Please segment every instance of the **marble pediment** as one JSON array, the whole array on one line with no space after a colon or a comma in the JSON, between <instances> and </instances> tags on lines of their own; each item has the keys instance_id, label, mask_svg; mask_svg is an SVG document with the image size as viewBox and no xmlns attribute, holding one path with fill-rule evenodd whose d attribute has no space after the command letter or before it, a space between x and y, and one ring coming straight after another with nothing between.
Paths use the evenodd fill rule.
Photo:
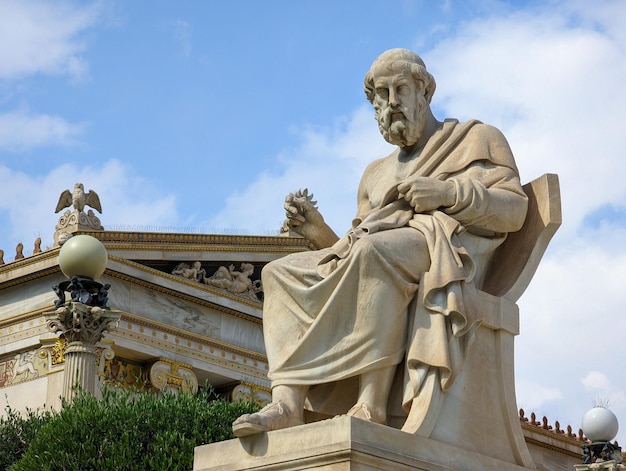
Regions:
<instances>
[{"instance_id":1,"label":"marble pediment","mask_svg":"<svg viewBox=\"0 0 626 471\"><path fill-rule=\"evenodd\" d=\"M193 311L197 306L259 321L262 317L263 295L260 283L260 272L265 264L288 253L310 249L305 239L276 236L252 236L146 233L103 231L86 231L82 233L94 236L104 244L108 253L107 269L102 281L111 284L109 305L150 317L150 312L164 310L152 307L142 312L140 299L154 299L149 305L167 304L169 299L175 299L181 310ZM21 314L26 303L34 311L48 307L54 302L55 297L51 287L64 279L58 267L58 247L0 267L0 285L6 302L2 315L5 319ZM176 267L200 266L204 278L191 278L177 274ZM249 290L235 289L229 285L234 275L235 281L252 286Z\"/></svg>"}]
</instances>

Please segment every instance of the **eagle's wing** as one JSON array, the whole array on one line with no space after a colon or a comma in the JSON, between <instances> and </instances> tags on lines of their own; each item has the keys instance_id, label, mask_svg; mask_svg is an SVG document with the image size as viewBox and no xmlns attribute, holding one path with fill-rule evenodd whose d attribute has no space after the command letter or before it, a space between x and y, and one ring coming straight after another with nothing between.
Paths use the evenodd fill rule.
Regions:
<instances>
[{"instance_id":1,"label":"eagle's wing","mask_svg":"<svg viewBox=\"0 0 626 471\"><path fill-rule=\"evenodd\" d=\"M86 194L85 192L85 204L95 209L100 213L102 213L102 210L100 200L96 192L90 189Z\"/></svg>"},{"instance_id":2,"label":"eagle's wing","mask_svg":"<svg viewBox=\"0 0 626 471\"><path fill-rule=\"evenodd\" d=\"M63 209L72 205L72 193L68 190L64 190L61 194L58 202L56 208L55 213L57 213Z\"/></svg>"}]
</instances>

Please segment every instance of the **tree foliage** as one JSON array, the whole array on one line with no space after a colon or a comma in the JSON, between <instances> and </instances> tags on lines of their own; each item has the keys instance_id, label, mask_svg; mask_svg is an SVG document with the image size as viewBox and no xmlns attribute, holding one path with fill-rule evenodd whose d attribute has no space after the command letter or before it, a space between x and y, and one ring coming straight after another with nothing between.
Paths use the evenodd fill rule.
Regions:
<instances>
[{"instance_id":1,"label":"tree foliage","mask_svg":"<svg viewBox=\"0 0 626 471\"><path fill-rule=\"evenodd\" d=\"M26 450L18 461L9 467L10 462L0 468L15 471L47 471L118 470L122 471L175 470L188 470L192 468L194 447L204 444L232 438L231 422L243 413L256 411L258 407L251 403L230 403L220 399L208 401L209 393L205 392L196 395L184 394L165 394L161 396L124 390L104 390L103 399L99 400L88 394L77 395L71 404L65 403L59 412L33 413L21 419L17 413L8 416L8 420L0 419L0 431L5 429L13 443L27 445ZM14 454L20 451L16 445Z\"/></svg>"},{"instance_id":2,"label":"tree foliage","mask_svg":"<svg viewBox=\"0 0 626 471\"><path fill-rule=\"evenodd\" d=\"M22 414L8 406L6 408L6 415L0 418L0 470L8 470L11 464L15 463L26 451L29 445L37 435L40 428L50 419L51 415L50 411L33 410L27 409L26 414Z\"/></svg>"}]
</instances>

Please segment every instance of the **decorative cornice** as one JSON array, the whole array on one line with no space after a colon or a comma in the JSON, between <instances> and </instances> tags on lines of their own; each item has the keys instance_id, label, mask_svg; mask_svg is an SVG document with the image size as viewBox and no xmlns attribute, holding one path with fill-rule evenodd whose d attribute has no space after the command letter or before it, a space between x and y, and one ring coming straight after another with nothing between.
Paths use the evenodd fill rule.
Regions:
<instances>
[{"instance_id":1,"label":"decorative cornice","mask_svg":"<svg viewBox=\"0 0 626 471\"><path fill-rule=\"evenodd\" d=\"M215 234L177 233L155 232L106 231L80 231L76 233L91 235L105 244L129 243L128 248L137 249L136 243L162 244L173 245L224 246L231 246L239 250L243 247L264 247L270 250L275 247L287 247L307 249L312 248L310 241L299 237L267 236ZM171 250L180 250L176 248Z\"/></svg>"},{"instance_id":2,"label":"decorative cornice","mask_svg":"<svg viewBox=\"0 0 626 471\"><path fill-rule=\"evenodd\" d=\"M540 435L548 437L552 439L556 439L575 445L579 446L583 443L586 443L586 441L582 441L577 438L572 437L568 437L563 431L559 432L556 431L551 428L547 429L542 428L541 425L534 425L527 422L521 422L522 428L526 430L531 431Z\"/></svg>"},{"instance_id":3,"label":"decorative cornice","mask_svg":"<svg viewBox=\"0 0 626 471\"><path fill-rule=\"evenodd\" d=\"M582 454L582 445L589 442L584 436L582 430L579 430L577 435L573 432L572 427L568 425L565 430L561 429L559 422L555 421L554 426L549 425L547 417L544 416L541 421L538 421L535 412L531 413L529 418L526 417L523 409L519 409L519 415L520 423L524 433L525 442L561 454L567 455L572 457L581 458ZM554 441L562 442L562 445L554 444ZM545 440L541 439L545 436Z\"/></svg>"},{"instance_id":4,"label":"decorative cornice","mask_svg":"<svg viewBox=\"0 0 626 471\"><path fill-rule=\"evenodd\" d=\"M27 283L34 280L53 274L59 273L61 271L58 265L55 265L50 267L30 273L29 274L10 279L4 282L0 282L0 289L10 288L11 287Z\"/></svg>"},{"instance_id":5,"label":"decorative cornice","mask_svg":"<svg viewBox=\"0 0 626 471\"><path fill-rule=\"evenodd\" d=\"M7 323L0 328L0 346L9 344L29 338L38 337L47 333L48 331L43 314L37 322L34 320L30 320L26 326L24 321L11 324Z\"/></svg>"},{"instance_id":6,"label":"decorative cornice","mask_svg":"<svg viewBox=\"0 0 626 471\"><path fill-rule=\"evenodd\" d=\"M582 447L580 452L574 452L563 447L558 446L533 438L529 437L525 435L524 438L527 444L531 444L554 452L559 454L566 455L571 457L580 458L582 457ZM580 448L580 443L577 442L577 444Z\"/></svg>"},{"instance_id":7,"label":"decorative cornice","mask_svg":"<svg viewBox=\"0 0 626 471\"><path fill-rule=\"evenodd\" d=\"M6 263L0 266L0 274L11 270L16 269L38 262L52 258L57 257L60 249L58 248L50 249L46 250L40 253L31 255L24 258Z\"/></svg>"},{"instance_id":8,"label":"decorative cornice","mask_svg":"<svg viewBox=\"0 0 626 471\"><path fill-rule=\"evenodd\" d=\"M43 313L51 310L54 308L54 304L52 302L48 305L17 315L11 317L4 320L0 321L0 330L10 325L20 324L33 319L42 318L43 320Z\"/></svg>"}]
</instances>

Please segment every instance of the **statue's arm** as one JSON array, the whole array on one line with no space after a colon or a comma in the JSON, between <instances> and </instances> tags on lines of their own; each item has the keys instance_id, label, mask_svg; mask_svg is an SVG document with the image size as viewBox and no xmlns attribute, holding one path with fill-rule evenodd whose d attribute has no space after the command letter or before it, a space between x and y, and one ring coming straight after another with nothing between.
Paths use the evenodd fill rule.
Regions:
<instances>
[{"instance_id":1,"label":"statue's arm","mask_svg":"<svg viewBox=\"0 0 626 471\"><path fill-rule=\"evenodd\" d=\"M339 238L333 230L326 223L318 208L315 206L316 202L312 200L313 194L309 195L307 189L294 193L290 193L286 196L284 206L286 213L286 218L283 225L283 229L291 230L309 240L317 249L329 247L333 245Z\"/></svg>"},{"instance_id":2,"label":"statue's arm","mask_svg":"<svg viewBox=\"0 0 626 471\"><path fill-rule=\"evenodd\" d=\"M500 233L514 232L520 229L524 222L527 210L528 200L522 189L518 177L511 175L503 175L503 181L497 184L488 186L479 178L467 176L460 176L449 180L455 184L456 201L453 205L444 209L447 214L453 217L466 227L473 227ZM500 169L494 172L506 174L506 169Z\"/></svg>"},{"instance_id":3,"label":"statue's arm","mask_svg":"<svg viewBox=\"0 0 626 471\"><path fill-rule=\"evenodd\" d=\"M446 212L465 226L501 233L515 232L521 228L526 216L528 199L521 185L518 170L506 138L499 130L492 126L482 124L472 128L472 135L468 137L470 143L466 150L479 158L462 171L448 176L448 182L454 183L455 203L443 209Z\"/></svg>"}]
</instances>

